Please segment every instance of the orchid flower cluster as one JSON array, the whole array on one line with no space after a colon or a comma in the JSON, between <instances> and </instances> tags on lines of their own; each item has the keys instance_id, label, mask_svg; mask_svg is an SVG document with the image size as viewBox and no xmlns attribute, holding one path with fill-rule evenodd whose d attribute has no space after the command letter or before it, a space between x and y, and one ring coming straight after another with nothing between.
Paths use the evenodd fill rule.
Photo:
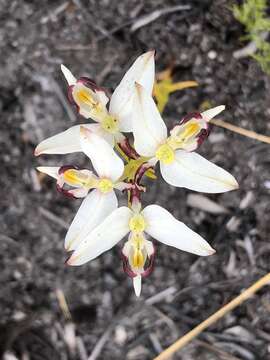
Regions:
<instances>
[{"instance_id":1,"label":"orchid flower cluster","mask_svg":"<svg viewBox=\"0 0 270 360\"><path fill-rule=\"evenodd\" d=\"M152 97L155 75L154 51L150 51L137 58L114 91L110 99L105 89L99 86L91 79L84 77L77 78L62 64L61 69L68 83L68 97L80 115L95 122L74 126L41 142L35 150L35 155L48 154L63 154L82 152L91 160L93 170L79 168L75 165L53 166L43 166L36 169L56 179L57 190L71 198L84 198L65 238L65 249L71 253L66 263L73 266L81 265L97 257L114 246L128 235L122 249L123 268L126 274L132 278L136 296L140 295L142 278L150 274L152 270L156 253L155 248L149 237L178 249L202 256L212 255L215 251L202 237L175 218L165 209L155 204L142 207L141 196L147 190L141 182L144 175L155 178L155 169L159 162L161 176L170 185L207 193L221 193L238 188L237 182L231 174L194 152L209 135L210 127L209 121L223 110L225 106L218 106L207 111L188 114L169 131L162 118ZM127 206L118 207L117 192L127 193ZM130 132L133 136L133 142L130 136L125 134Z\"/></svg>"}]
</instances>

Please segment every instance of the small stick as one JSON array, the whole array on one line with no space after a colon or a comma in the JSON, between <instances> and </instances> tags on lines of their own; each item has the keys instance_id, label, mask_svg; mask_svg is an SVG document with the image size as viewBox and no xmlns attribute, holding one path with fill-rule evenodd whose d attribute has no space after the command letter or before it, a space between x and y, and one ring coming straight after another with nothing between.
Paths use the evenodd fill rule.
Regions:
<instances>
[{"instance_id":1,"label":"small stick","mask_svg":"<svg viewBox=\"0 0 270 360\"><path fill-rule=\"evenodd\" d=\"M58 288L57 290L56 288L56 295L59 305L60 308L63 313L66 320L70 321L72 317L65 297L64 293L62 289Z\"/></svg>"},{"instance_id":2,"label":"small stick","mask_svg":"<svg viewBox=\"0 0 270 360\"><path fill-rule=\"evenodd\" d=\"M61 4L52 11L49 15L42 17L40 21L42 25L43 24L46 24L49 20L56 21L57 21L57 19L58 15L65 11L68 7L69 7L70 3L69 1L65 1L65 2Z\"/></svg>"},{"instance_id":3,"label":"small stick","mask_svg":"<svg viewBox=\"0 0 270 360\"><path fill-rule=\"evenodd\" d=\"M177 289L175 287L171 286L166 289L158 293L147 299L146 299L145 303L149 305L154 305L154 304L159 302L165 299L165 300L167 299L176 293Z\"/></svg>"},{"instance_id":4,"label":"small stick","mask_svg":"<svg viewBox=\"0 0 270 360\"><path fill-rule=\"evenodd\" d=\"M56 81L52 78L51 78L50 82L51 80L52 87L57 96L59 100L59 101L63 107L72 123L75 123L76 121L76 117L73 112L70 106L70 105L66 99L66 96L64 95L62 90Z\"/></svg>"},{"instance_id":5,"label":"small stick","mask_svg":"<svg viewBox=\"0 0 270 360\"><path fill-rule=\"evenodd\" d=\"M110 336L112 331L115 324L111 324L100 338L98 342L96 344L92 352L88 358L88 360L96 360L100 354L103 348Z\"/></svg>"},{"instance_id":6,"label":"small stick","mask_svg":"<svg viewBox=\"0 0 270 360\"><path fill-rule=\"evenodd\" d=\"M233 132L237 133L250 138L269 144L270 144L270 137L265 135L259 134L253 131L242 128L229 123L219 119L212 119L211 118L210 123L220 127L222 127Z\"/></svg>"},{"instance_id":7,"label":"small stick","mask_svg":"<svg viewBox=\"0 0 270 360\"><path fill-rule=\"evenodd\" d=\"M70 225L56 215L50 211L40 206L39 209L39 211L44 217L53 222L57 225L66 230L68 230L69 226Z\"/></svg>"},{"instance_id":8,"label":"small stick","mask_svg":"<svg viewBox=\"0 0 270 360\"><path fill-rule=\"evenodd\" d=\"M182 337L180 338L160 354L153 360L166 360L170 358L174 353L182 348L196 337L203 331L207 328L212 325L218 320L224 316L230 311L234 309L248 299L264 286L270 283L270 273L262 277L251 286L248 288L241 294L235 298L212 315Z\"/></svg>"},{"instance_id":9,"label":"small stick","mask_svg":"<svg viewBox=\"0 0 270 360\"><path fill-rule=\"evenodd\" d=\"M157 354L158 353L162 352L162 350L163 350L159 340L156 334L154 333L150 333L149 336L149 338L153 346L153 347Z\"/></svg>"},{"instance_id":10,"label":"small stick","mask_svg":"<svg viewBox=\"0 0 270 360\"><path fill-rule=\"evenodd\" d=\"M131 27L131 32L133 32L139 29L140 28L145 26L154 21L160 17L171 13L180 11L189 10L191 9L190 5L179 5L177 6L169 7L164 9L156 10L151 13L144 15L136 20L132 26Z\"/></svg>"},{"instance_id":11,"label":"small stick","mask_svg":"<svg viewBox=\"0 0 270 360\"><path fill-rule=\"evenodd\" d=\"M83 341L81 337L77 336L76 339L78 353L80 357L81 360L87 360L88 358L85 346Z\"/></svg>"}]
</instances>

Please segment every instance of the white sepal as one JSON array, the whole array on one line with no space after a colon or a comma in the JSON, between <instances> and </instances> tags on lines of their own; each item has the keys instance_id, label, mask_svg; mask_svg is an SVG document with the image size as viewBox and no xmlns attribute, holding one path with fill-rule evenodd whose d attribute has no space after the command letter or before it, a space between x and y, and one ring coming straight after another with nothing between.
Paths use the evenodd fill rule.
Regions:
<instances>
[{"instance_id":1,"label":"white sepal","mask_svg":"<svg viewBox=\"0 0 270 360\"><path fill-rule=\"evenodd\" d=\"M77 80L72 73L67 67L62 64L61 65L61 70L65 78L68 83L68 85L74 85L76 84Z\"/></svg>"},{"instance_id":2,"label":"white sepal","mask_svg":"<svg viewBox=\"0 0 270 360\"><path fill-rule=\"evenodd\" d=\"M238 188L238 183L232 175L220 167L207 160L195 152L188 152L181 150L177 150L175 153L175 159L171 164L167 165L161 163L160 166L162 176L167 183L174 186L187 188L191 190L208 193L220 193L230 191Z\"/></svg>"},{"instance_id":3,"label":"white sepal","mask_svg":"<svg viewBox=\"0 0 270 360\"><path fill-rule=\"evenodd\" d=\"M140 296L141 292L141 286L142 280L141 275L138 275L133 278L133 283L135 294L138 298Z\"/></svg>"},{"instance_id":4,"label":"white sepal","mask_svg":"<svg viewBox=\"0 0 270 360\"><path fill-rule=\"evenodd\" d=\"M118 202L114 191L104 194L100 193L99 190L92 190L83 201L79 209L70 226L65 238L65 247L67 251L75 250L82 240L109 215L117 208Z\"/></svg>"},{"instance_id":5,"label":"white sepal","mask_svg":"<svg viewBox=\"0 0 270 360\"><path fill-rule=\"evenodd\" d=\"M60 168L59 166L40 166L36 168L38 171L48 175L52 177L57 180L59 178L59 174L58 172Z\"/></svg>"},{"instance_id":6,"label":"white sepal","mask_svg":"<svg viewBox=\"0 0 270 360\"><path fill-rule=\"evenodd\" d=\"M120 241L129 231L129 220L132 215L132 213L130 209L126 207L120 207L114 211L98 226L84 239L80 243L72 255L66 263L73 266L81 265L89 261L94 259L106 251L110 249Z\"/></svg>"},{"instance_id":7,"label":"white sepal","mask_svg":"<svg viewBox=\"0 0 270 360\"><path fill-rule=\"evenodd\" d=\"M89 190L86 188L74 188L76 189L72 189L68 191L69 194L74 196L76 198L85 198L88 194Z\"/></svg>"},{"instance_id":8,"label":"white sepal","mask_svg":"<svg viewBox=\"0 0 270 360\"><path fill-rule=\"evenodd\" d=\"M44 140L36 147L35 152L35 156L38 156L42 154L66 154L71 153L78 152L82 151L80 140L80 125L76 125L62 132L55 135ZM84 124L83 126L87 128L96 133L102 137L113 147L114 140L112 135L105 131L101 128L100 124Z\"/></svg>"},{"instance_id":9,"label":"white sepal","mask_svg":"<svg viewBox=\"0 0 270 360\"><path fill-rule=\"evenodd\" d=\"M165 124L161 117L159 112L153 99L148 93L139 83L135 85L136 90L135 92L134 99L132 117L132 123L134 138L134 146L136 150L140 155L145 156L154 156L158 146L162 144L166 140L167 136L167 129Z\"/></svg>"},{"instance_id":10,"label":"white sepal","mask_svg":"<svg viewBox=\"0 0 270 360\"><path fill-rule=\"evenodd\" d=\"M220 105L220 106L215 107L207 110L201 113L202 118L206 121L209 121L220 113L225 110L225 106L224 105Z\"/></svg>"},{"instance_id":11,"label":"white sepal","mask_svg":"<svg viewBox=\"0 0 270 360\"><path fill-rule=\"evenodd\" d=\"M211 255L216 251L198 234L189 228L183 223L174 218L167 210L157 205L149 205L144 209L142 213L145 218L147 223L147 227L145 230L149 235L161 242L165 244L176 248L180 250L186 251L197 255L204 256Z\"/></svg>"},{"instance_id":12,"label":"white sepal","mask_svg":"<svg viewBox=\"0 0 270 360\"><path fill-rule=\"evenodd\" d=\"M126 73L120 83L115 90L111 98L110 105L110 114L116 116L119 121L120 131L127 132L132 131L132 124L131 119L132 105L134 93L134 89L135 81L145 87L146 91L150 94L152 93L154 82L155 65L154 64L154 51L150 51L139 56L136 60Z\"/></svg>"},{"instance_id":13,"label":"white sepal","mask_svg":"<svg viewBox=\"0 0 270 360\"><path fill-rule=\"evenodd\" d=\"M85 127L81 125L80 134L80 140L83 151L90 159L96 171L101 178L105 177L111 179L113 182L119 179L123 173L124 169L124 164L120 157L116 154L112 148L104 139Z\"/></svg>"}]
</instances>

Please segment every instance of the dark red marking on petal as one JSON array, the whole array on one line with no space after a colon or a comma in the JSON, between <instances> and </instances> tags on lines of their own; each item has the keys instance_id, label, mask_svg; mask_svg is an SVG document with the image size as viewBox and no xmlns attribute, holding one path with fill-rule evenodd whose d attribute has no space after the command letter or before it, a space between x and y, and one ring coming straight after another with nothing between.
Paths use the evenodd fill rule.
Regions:
<instances>
[{"instance_id":1,"label":"dark red marking on petal","mask_svg":"<svg viewBox=\"0 0 270 360\"><path fill-rule=\"evenodd\" d=\"M146 171L150 169L151 167L153 170L153 166L149 165L149 163L145 162L147 163L143 163L137 170L135 176L135 182L139 188L139 185L142 178Z\"/></svg>"},{"instance_id":2,"label":"dark red marking on petal","mask_svg":"<svg viewBox=\"0 0 270 360\"><path fill-rule=\"evenodd\" d=\"M142 277L146 277L150 275L153 272L154 268L154 264L155 256L153 255L151 255L149 260L149 264L141 275Z\"/></svg>"},{"instance_id":3,"label":"dark red marking on petal","mask_svg":"<svg viewBox=\"0 0 270 360\"><path fill-rule=\"evenodd\" d=\"M197 138L198 147L202 145L202 144L208 137L209 136L212 129L212 125L207 123L208 124L207 129L201 129L201 130L197 136L196 138Z\"/></svg>"},{"instance_id":4,"label":"dark red marking on petal","mask_svg":"<svg viewBox=\"0 0 270 360\"><path fill-rule=\"evenodd\" d=\"M58 192L64 195L69 198L75 199L79 199L77 197L72 194L74 193L70 193L70 190L67 190L63 188L57 184L56 183L56 188Z\"/></svg>"},{"instance_id":5,"label":"dark red marking on petal","mask_svg":"<svg viewBox=\"0 0 270 360\"><path fill-rule=\"evenodd\" d=\"M66 171L71 169L80 170L80 168L74 165L63 165L65 166L61 166L58 171L58 174L61 175Z\"/></svg>"},{"instance_id":6,"label":"dark red marking on petal","mask_svg":"<svg viewBox=\"0 0 270 360\"><path fill-rule=\"evenodd\" d=\"M179 124L181 125L186 123L190 120L194 118L197 119L202 119L202 117L200 113L198 112L194 112L187 114L185 117L180 120Z\"/></svg>"},{"instance_id":7,"label":"dark red marking on petal","mask_svg":"<svg viewBox=\"0 0 270 360\"><path fill-rule=\"evenodd\" d=\"M98 91L103 91L107 96L107 90L105 88L98 85L97 85L95 81L90 78L86 77L81 77L76 81L79 83L81 83L90 89L95 92Z\"/></svg>"},{"instance_id":8,"label":"dark red marking on petal","mask_svg":"<svg viewBox=\"0 0 270 360\"><path fill-rule=\"evenodd\" d=\"M72 93L74 85L70 85L69 87L68 85L68 100L69 100L71 104L75 104Z\"/></svg>"},{"instance_id":9,"label":"dark red marking on petal","mask_svg":"<svg viewBox=\"0 0 270 360\"><path fill-rule=\"evenodd\" d=\"M140 156L136 151L130 144L128 138L125 138L124 140L119 143L118 144L122 151L130 158L135 160L139 158Z\"/></svg>"},{"instance_id":10,"label":"dark red marking on petal","mask_svg":"<svg viewBox=\"0 0 270 360\"><path fill-rule=\"evenodd\" d=\"M133 272L133 271L130 267L128 260L128 258L122 253L124 252L121 252L121 256L123 263L123 270L129 277L133 278L137 276L137 274Z\"/></svg>"},{"instance_id":11,"label":"dark red marking on petal","mask_svg":"<svg viewBox=\"0 0 270 360\"><path fill-rule=\"evenodd\" d=\"M141 275L142 277L146 277L150 275L153 272L154 268L154 263L156 255L156 246L153 244L154 251L152 255L150 256L148 265L145 269L143 273Z\"/></svg>"},{"instance_id":12,"label":"dark red marking on petal","mask_svg":"<svg viewBox=\"0 0 270 360\"><path fill-rule=\"evenodd\" d=\"M64 264L67 265L68 265L68 262L70 259L74 251L72 251L72 254L71 253L65 261Z\"/></svg>"}]
</instances>

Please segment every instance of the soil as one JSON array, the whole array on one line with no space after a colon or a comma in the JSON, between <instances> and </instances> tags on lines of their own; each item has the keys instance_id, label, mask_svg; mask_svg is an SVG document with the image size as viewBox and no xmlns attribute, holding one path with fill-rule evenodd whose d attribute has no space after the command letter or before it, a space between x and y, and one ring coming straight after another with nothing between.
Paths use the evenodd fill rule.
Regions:
<instances>
[{"instance_id":1,"label":"soil","mask_svg":"<svg viewBox=\"0 0 270 360\"><path fill-rule=\"evenodd\" d=\"M0 281L0 355L5 359L88 359L96 359L98 341L104 336L104 343L100 350L99 359L151 360L163 349L237 295L261 276L270 271L269 257L270 253L269 233L270 151L269 145L215 127L209 139L199 150L202 155L234 174L240 185L239 190L219 195L205 195L210 199L227 208L227 212L216 215L187 204L191 191L170 187L159 178L155 183L146 182L149 190L144 199L145 203L156 203L165 207L178 218L206 238L218 252L212 257L202 258L159 245L154 273L144 281L141 299L135 297L130 279L123 273L119 256L120 246L104 254L96 260L77 268L64 266L67 255L62 246L65 233L81 201L68 199L56 192L54 181L36 175L35 166L42 165L75 164L89 166L83 154L34 157L33 150L41 140L84 120L77 115L66 100L66 85L60 71L61 62L71 68L74 74L88 76L112 90L136 56L149 49L156 49L157 70L161 71L174 62L174 80L196 80L201 86L173 94L163 116L169 126L189 112L198 110L205 101L211 106L225 104L227 108L221 118L234 124L264 134L270 134L270 79L252 58L235 59L232 53L245 45L241 40L244 30L232 15L229 1L186 0L189 10L171 12L132 32L131 25L139 18L156 10L179 5L179 1L147 0L143 1L89 0L60 1L0 0L0 113L1 174L0 253L1 264ZM242 359L247 360L270 359L270 295L268 287L264 289L219 321L176 355L174 359ZM57 297L59 293L65 296L73 322L66 319ZM166 295L156 299L151 297L165 290Z\"/></svg>"}]
</instances>

